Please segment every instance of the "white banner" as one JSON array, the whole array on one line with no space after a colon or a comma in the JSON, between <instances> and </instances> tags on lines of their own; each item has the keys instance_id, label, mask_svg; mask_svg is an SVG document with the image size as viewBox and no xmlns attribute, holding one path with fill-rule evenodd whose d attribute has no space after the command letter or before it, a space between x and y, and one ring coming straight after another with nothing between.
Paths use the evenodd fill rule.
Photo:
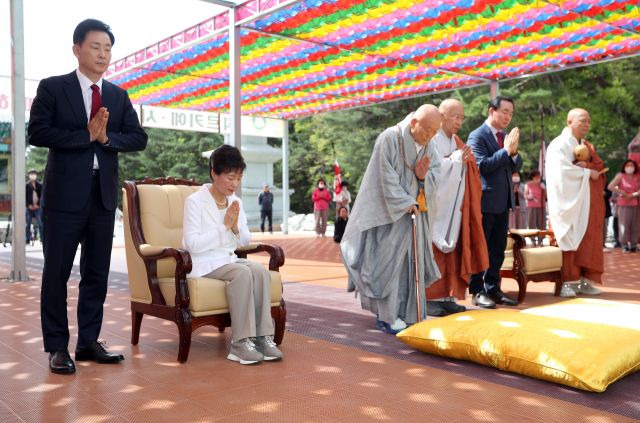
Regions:
<instances>
[{"instance_id":1,"label":"white banner","mask_svg":"<svg viewBox=\"0 0 640 423\"><path fill-rule=\"evenodd\" d=\"M170 108L165 108L152 106L142 105L142 126L157 128L182 130L215 133L219 133L219 115L216 113Z\"/></svg>"}]
</instances>

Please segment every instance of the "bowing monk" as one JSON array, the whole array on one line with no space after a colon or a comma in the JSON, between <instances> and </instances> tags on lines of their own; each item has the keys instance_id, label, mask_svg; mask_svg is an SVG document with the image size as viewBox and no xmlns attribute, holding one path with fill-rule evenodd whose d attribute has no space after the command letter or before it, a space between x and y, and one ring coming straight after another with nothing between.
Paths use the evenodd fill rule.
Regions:
<instances>
[{"instance_id":1,"label":"bowing monk","mask_svg":"<svg viewBox=\"0 0 640 423\"><path fill-rule=\"evenodd\" d=\"M464 105L456 99L447 99L442 102L439 108L442 119L441 127L431 141L442 160L436 197L438 202L438 207L435 214L433 232L433 248L434 256L442 277L427 288L427 314L431 316L442 316L465 311L465 307L456 303L456 300L464 299L469 282L470 275L485 270L489 265L486 241L483 233L481 203L482 188L479 172L470 147L464 144L457 134L464 120Z\"/></svg>"},{"instance_id":2,"label":"bowing monk","mask_svg":"<svg viewBox=\"0 0 640 423\"><path fill-rule=\"evenodd\" d=\"M585 109L573 109L568 113L567 126L558 137L551 142L547 151L546 166L548 203L550 223L559 246L563 252L562 277L564 282L562 286L560 296L565 297L573 297L577 294L597 295L601 291L592 284L602 284L602 275L604 270L603 245L603 226L605 211L603 198L606 178L600 171L604 168L603 162L596 152L594 146L584 139L590 128L590 115ZM576 151L586 148L576 159Z\"/></svg>"},{"instance_id":3,"label":"bowing monk","mask_svg":"<svg viewBox=\"0 0 640 423\"><path fill-rule=\"evenodd\" d=\"M394 333L417 321L417 301L420 302L421 319L425 319L426 301L424 296L416 293L416 280L412 233L412 213L416 214L418 271L418 293L425 293L425 287L441 277L433 257L430 220L436 210L435 197L440 159L433 145L429 142L440 127L441 119L439 110L434 105L422 105L398 124L385 130L378 136L347 226L340 245L341 255L348 274L348 291L355 291L360 294L362 308L376 315L376 327L388 333Z\"/></svg>"}]
</instances>

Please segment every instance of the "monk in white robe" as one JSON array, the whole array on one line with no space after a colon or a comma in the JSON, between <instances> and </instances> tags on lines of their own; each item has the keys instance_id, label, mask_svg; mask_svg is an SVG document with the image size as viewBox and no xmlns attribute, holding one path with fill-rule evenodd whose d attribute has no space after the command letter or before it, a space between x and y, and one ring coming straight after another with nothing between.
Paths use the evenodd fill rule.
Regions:
<instances>
[{"instance_id":1,"label":"monk in white robe","mask_svg":"<svg viewBox=\"0 0 640 423\"><path fill-rule=\"evenodd\" d=\"M470 275L484 270L489 266L486 241L483 235L481 205L482 188L479 172L470 148L457 135L464 120L464 106L458 99L447 99L442 102L439 108L442 118L441 127L431 141L442 160L436 197L438 205L434 220L433 239L433 250L435 259L442 277L427 288L427 314L431 316L443 316L454 313L465 311L465 307L456 303L456 300L464 299Z\"/></svg>"},{"instance_id":2,"label":"monk in white robe","mask_svg":"<svg viewBox=\"0 0 640 423\"><path fill-rule=\"evenodd\" d=\"M604 271L603 243L604 201L604 189L607 177L599 172L605 167L592 144L583 139L590 129L590 115L585 109L573 109L568 114L567 125L560 136L553 140L548 147L546 161L547 189L550 223L558 245L563 252L562 278L564 282L560 294L564 297L573 297L577 294L597 295L601 292L593 284L602 284L602 275ZM588 148L590 155L588 160L577 161L574 151L577 146L583 144Z\"/></svg>"},{"instance_id":3,"label":"monk in white robe","mask_svg":"<svg viewBox=\"0 0 640 423\"><path fill-rule=\"evenodd\" d=\"M417 301L420 301L421 320L426 317L425 287L441 277L433 257L430 229L432 215L436 210L435 194L440 160L438 155L430 141L440 126L441 120L439 110L434 105L423 105L398 124L383 131L376 141L372 155L366 170L347 226L340 245L342 259L348 274L348 290L359 292L363 309L370 311L377 316L376 327L389 333L394 333L417 321ZM416 213L419 294L420 298L416 298L414 249L412 239L412 213ZM417 200L421 187L425 193L427 212L419 212Z\"/></svg>"}]
</instances>

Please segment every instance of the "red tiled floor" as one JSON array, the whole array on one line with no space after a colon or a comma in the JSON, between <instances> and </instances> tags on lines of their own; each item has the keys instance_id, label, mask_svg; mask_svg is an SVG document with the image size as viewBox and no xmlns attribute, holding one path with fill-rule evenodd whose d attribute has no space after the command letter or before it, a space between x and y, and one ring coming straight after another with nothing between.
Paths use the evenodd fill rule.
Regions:
<instances>
[{"instance_id":1,"label":"red tiled floor","mask_svg":"<svg viewBox=\"0 0 640 423\"><path fill-rule=\"evenodd\" d=\"M128 293L109 289L102 334L111 349L123 352L126 358L124 364L112 366L78 362L78 372L70 377L49 374L40 338L38 273L31 282L0 285L0 422L88 422L231 421L317 422L426 421L476 422L555 421L622 422L631 420L621 415L559 399L542 392L532 392L456 373L455 362L451 370L431 367L364 350L288 332L283 346L285 361L243 367L225 359L230 335L211 328L202 328L195 333L189 359L186 364L177 364L177 330L172 323L149 317L143 319L140 345L131 347L129 340L131 332ZM269 240L284 247L288 261L282 271L293 302L304 308L304 301L321 306L360 314L357 300L342 291L346 284L346 276L337 256L337 245L330 239L301 238L281 239L274 236ZM608 273L602 298L640 302L640 287L635 277L640 269L640 256L624 255L616 251L606 255ZM551 293L551 284L531 284L525 307L558 301ZM78 281L69 284L69 315L73 325ZM348 334L350 322L344 320L336 329ZM326 296L326 287L337 287L340 295ZM514 290L515 284L506 280L506 290ZM0 262L0 277L9 270Z\"/></svg>"}]
</instances>

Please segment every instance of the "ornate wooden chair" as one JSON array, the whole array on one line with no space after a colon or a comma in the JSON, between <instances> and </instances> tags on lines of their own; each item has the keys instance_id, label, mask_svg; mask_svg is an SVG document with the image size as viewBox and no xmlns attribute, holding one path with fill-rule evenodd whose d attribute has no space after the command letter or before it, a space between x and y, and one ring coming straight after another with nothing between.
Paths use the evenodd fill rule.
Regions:
<instances>
[{"instance_id":1,"label":"ornate wooden chair","mask_svg":"<svg viewBox=\"0 0 640 423\"><path fill-rule=\"evenodd\" d=\"M226 297L225 282L206 278L186 278L192 267L190 254L181 246L184 202L189 195L199 189L199 184L194 181L169 177L137 181L124 181L123 200L125 243L131 300L132 326L131 344L138 345L142 317L146 314L176 322L179 334L178 362L185 362L188 358L192 332L203 325L213 325L222 333L231 323ZM236 251L237 257L246 258L247 254L265 252L270 255L269 268L271 275L271 313L275 321L275 343L280 344L283 340L286 317L285 301L282 297L282 280L278 270L284 263L284 253L280 247L263 244L254 244Z\"/></svg>"},{"instance_id":2,"label":"ornate wooden chair","mask_svg":"<svg viewBox=\"0 0 640 423\"><path fill-rule=\"evenodd\" d=\"M518 303L525 301L527 285L528 281L537 282L548 281L555 282L555 288L554 295L559 296L562 285L561 269L562 265L562 252L556 244L553 232L534 229L525 229L521 230L511 229L508 234L507 247L505 251L505 260L500 272L501 276L513 278L517 281L519 290L518 295ZM525 237L548 237L550 241L550 246L527 246Z\"/></svg>"}]
</instances>

